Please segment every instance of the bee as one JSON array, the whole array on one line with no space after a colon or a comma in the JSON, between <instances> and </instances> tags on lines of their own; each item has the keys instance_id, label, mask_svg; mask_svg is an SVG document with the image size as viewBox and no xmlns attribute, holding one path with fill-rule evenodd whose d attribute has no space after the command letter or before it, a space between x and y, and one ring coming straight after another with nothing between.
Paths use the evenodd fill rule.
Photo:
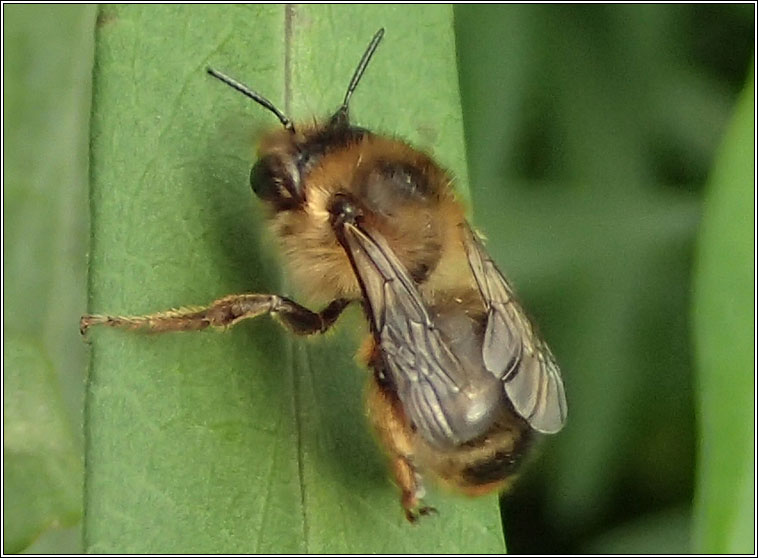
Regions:
<instances>
[{"instance_id":1,"label":"bee","mask_svg":"<svg viewBox=\"0 0 758 558\"><path fill-rule=\"evenodd\" d=\"M465 209L454 193L452 176L425 153L398 139L384 136L350 123L349 102L385 32L381 28L374 36L354 72L340 108L320 124L296 125L266 98L237 81L209 67L208 73L255 101L277 117L282 127L264 135L250 176L251 188L269 210L268 221L293 278L307 294L325 297L331 302L316 312L282 295L250 293L225 296L204 307L182 308L139 316L86 315L80 320L82 334L94 324L159 332L228 328L243 320L269 314L297 336L325 333L350 303L361 304L370 332L358 354L371 371L366 400L368 418L387 453L405 515L410 522L437 510L424 504L423 472L468 495L480 495L507 487L537 434L557 433L566 422L567 404L560 372L553 355L514 296L514 292L465 217Z\"/></svg>"}]
</instances>

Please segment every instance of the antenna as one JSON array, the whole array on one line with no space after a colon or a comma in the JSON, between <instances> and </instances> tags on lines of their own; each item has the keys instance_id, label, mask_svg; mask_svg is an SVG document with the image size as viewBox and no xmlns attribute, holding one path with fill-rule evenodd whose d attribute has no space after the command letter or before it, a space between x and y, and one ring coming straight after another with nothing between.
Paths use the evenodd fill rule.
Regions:
<instances>
[{"instance_id":1,"label":"antenna","mask_svg":"<svg viewBox=\"0 0 758 558\"><path fill-rule=\"evenodd\" d=\"M246 96L262 106L274 114L280 121L285 128L294 134L295 130L294 126L290 120L267 99L258 93L252 90L243 84L224 74L210 67L206 69L208 73Z\"/></svg>"},{"instance_id":2,"label":"antenna","mask_svg":"<svg viewBox=\"0 0 758 558\"><path fill-rule=\"evenodd\" d=\"M331 119L331 123L334 125L347 123L348 119L349 102L351 97L362 77L368 65L384 35L384 28L380 28L375 34L363 55L353 75L346 92L342 105Z\"/></svg>"}]
</instances>

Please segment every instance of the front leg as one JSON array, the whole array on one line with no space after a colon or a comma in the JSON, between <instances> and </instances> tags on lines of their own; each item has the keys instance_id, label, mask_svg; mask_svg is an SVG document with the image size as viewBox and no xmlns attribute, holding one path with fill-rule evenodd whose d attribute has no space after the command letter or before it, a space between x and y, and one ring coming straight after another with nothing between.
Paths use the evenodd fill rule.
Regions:
<instances>
[{"instance_id":1,"label":"front leg","mask_svg":"<svg viewBox=\"0 0 758 558\"><path fill-rule=\"evenodd\" d=\"M208 327L224 328L232 326L245 319L253 318L265 314L271 314L295 334L304 335L324 332L333 324L350 301L346 299L336 299L319 312L314 312L287 298L270 294L241 294L227 296L217 300L205 307L187 307L138 316L84 315L80 321L80 330L83 335L90 326L97 324L128 329L143 329L153 332L188 331L204 329Z\"/></svg>"}]
</instances>

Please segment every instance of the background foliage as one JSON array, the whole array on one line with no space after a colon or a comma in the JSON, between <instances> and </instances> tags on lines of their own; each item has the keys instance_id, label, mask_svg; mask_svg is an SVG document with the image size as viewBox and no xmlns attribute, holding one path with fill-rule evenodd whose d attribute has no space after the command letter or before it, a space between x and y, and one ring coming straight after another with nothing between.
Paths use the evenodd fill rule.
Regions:
<instances>
[{"instance_id":1,"label":"background foliage","mask_svg":"<svg viewBox=\"0 0 758 558\"><path fill-rule=\"evenodd\" d=\"M501 501L510 552L631 552L752 551L754 516L752 325L753 181L753 91L745 90L739 111L734 110L753 53L753 6L458 6L454 21L473 215L560 359L569 391L570 425L547 443L515 491ZM101 374L112 346L138 345L147 360L94 395L111 405L97 417L101 428L139 408L138 426L169 442L179 428L188 446L179 454L146 453L130 434L90 446L90 463L110 463L108 474L88 480L89 549L146 548L155 541L180 552L182 527L195 530L208 545L191 550L231 551L252 519L243 514L245 494L219 494L210 479L245 488L244 476L271 488L258 550L325 550L317 541L334 540L336 524L357 520L357 535L398 515L380 460L358 420L361 380L313 382L301 372L322 361L326 370L352 366L341 337L292 349L292 376L254 373L271 347L286 343L265 323L229 334L242 350L230 355L211 337L138 340L112 335L95 354L93 373ZM74 327L84 305L87 165L95 9L88 6L4 6L4 478L4 551L18 551L46 532L29 551L76 550L78 531L49 528L76 524L81 512L81 465L85 350ZM259 75L274 98L281 66L270 66L271 51L248 52L239 25L261 33L258 44L281 49L282 13L268 9L195 12L180 38L160 32L181 8L143 8L146 18L102 12L100 26L143 22L108 47L134 80L132 93L142 104L163 103L139 72L141 60L158 56L185 64L152 82L155 88L177 82L175 111L155 110L153 120L127 119L117 125L133 137L108 147L122 152L121 164L148 160L135 194L153 186L167 203L138 208L154 238L180 246L200 240L206 251L178 260L144 263L127 219L93 242L120 244L123 251L100 261L89 280L116 293L107 304L129 312L206 299L209 282L222 292L277 285L278 279L254 221L261 215L245 186L248 146L258 124L269 122L219 86L202 89L213 104L195 104L194 76L207 62L202 41L221 46L213 55L242 76ZM357 98L353 114L381 130L395 131L452 156L444 162L464 174L454 150L438 146L456 136L455 118L433 102L451 103L453 92L422 90L408 99L428 98L436 127L412 127L402 111L403 78L382 81L402 69L421 84L450 83L451 65L414 65L397 25L426 31L436 53L451 52L452 13L441 10L343 12L338 7L304 12L310 30L295 48L297 86L294 113L317 114L333 104L332 90L381 19L388 37ZM466 534L496 550L490 503L446 502L442 523L411 535L439 552L455 550L434 529ZM298 547L285 497L297 459L308 464L313 500L305 505L317 518L346 505L334 523L311 521L310 548ZM226 363L204 376L164 364L199 345L210 362ZM162 469L164 486L142 486L133 503L115 479L147 479ZM284 409L267 424L239 418L258 404ZM299 444L285 425L298 418L315 445ZM239 447L253 448L221 469L212 457ZM344 397L346 409L317 410L306 401ZM302 402L276 399L289 382L301 382ZM411 548L412 541L393 546L368 537L365 550ZM180 159L186 144L206 151L205 159ZM311 75L324 51L332 74ZM194 470L166 470L166 460L193 463ZM141 504L155 528L127 513ZM176 200L175 176L194 198ZM175 281L185 264L192 266L193 282ZM691 541L696 478L698 536ZM161 290L145 289L145 282L164 274ZM332 549L353 550L348 533ZM259 472L255 454L273 456ZM118 494L126 512L122 518L111 501ZM159 522L186 509L170 528ZM167 145L179 155L162 164ZM729 444L718 443L721 432L732 432ZM728 139L715 154L734 113ZM143 290L139 309L127 304ZM111 215L136 209L112 206ZM218 515L219 523L192 523ZM171 52L178 38L187 48Z\"/></svg>"},{"instance_id":2,"label":"background foliage","mask_svg":"<svg viewBox=\"0 0 758 558\"><path fill-rule=\"evenodd\" d=\"M731 385L753 403L752 331L740 333L752 316L752 223L747 213L754 197L752 156L735 154L752 148L752 93L740 118L747 132L720 153L735 153L730 166L738 168L723 196L714 190L725 184L713 181L705 207L702 200L711 165L751 63L753 31L751 6L516 6L463 9L456 11L461 82L476 222L500 240L490 248L508 269L562 363L569 391L570 413L568 428L548 444L537 470L502 501L509 550L538 552L535 541L547 552L681 552L689 547L697 447L707 463L719 433L747 427L747 435L736 435L745 451L740 465L712 471L709 482L735 485L753 478L738 471L754 471L751 413L736 411L723 420L717 416L737 403L727 392L694 391L695 371L701 374L700 388ZM700 300L729 300L736 311L698 327L723 332L721 349L733 355L734 376L728 379L716 356L695 362L692 316L694 256L702 214L714 217L708 204L719 197L745 209L728 221L728 237L717 249L734 274L731 282L701 281ZM725 550L700 538L695 549ZM738 492L752 498L754 488L747 482ZM746 553L753 544L749 535L741 546ZM742 507L735 497L726 506Z\"/></svg>"}]
</instances>

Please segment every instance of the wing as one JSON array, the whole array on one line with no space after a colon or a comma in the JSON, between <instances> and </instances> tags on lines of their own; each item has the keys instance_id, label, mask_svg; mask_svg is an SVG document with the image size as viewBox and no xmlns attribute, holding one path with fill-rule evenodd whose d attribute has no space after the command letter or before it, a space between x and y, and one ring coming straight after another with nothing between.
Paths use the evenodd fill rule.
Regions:
<instances>
[{"instance_id":1,"label":"wing","mask_svg":"<svg viewBox=\"0 0 758 558\"><path fill-rule=\"evenodd\" d=\"M480 241L468 225L464 225L464 242L470 267L488 311L488 316L482 350L485 367L504 383L505 391L514 408L535 430L545 433L554 433L559 431L566 422L567 406L562 378L554 357L546 344L536 333L530 321L514 297L512 288L500 272Z\"/></svg>"},{"instance_id":2,"label":"wing","mask_svg":"<svg viewBox=\"0 0 758 558\"><path fill-rule=\"evenodd\" d=\"M413 281L404 267L382 236L375 232L369 232L354 224L346 223L343 229L343 242L362 287L369 310L371 325L389 374L394 384L407 416L426 440L439 446L456 446L479 435L491 424L493 415L503 404L502 391L497 380L487 370L464 365L451 350L447 341L433 322Z\"/></svg>"}]
</instances>

